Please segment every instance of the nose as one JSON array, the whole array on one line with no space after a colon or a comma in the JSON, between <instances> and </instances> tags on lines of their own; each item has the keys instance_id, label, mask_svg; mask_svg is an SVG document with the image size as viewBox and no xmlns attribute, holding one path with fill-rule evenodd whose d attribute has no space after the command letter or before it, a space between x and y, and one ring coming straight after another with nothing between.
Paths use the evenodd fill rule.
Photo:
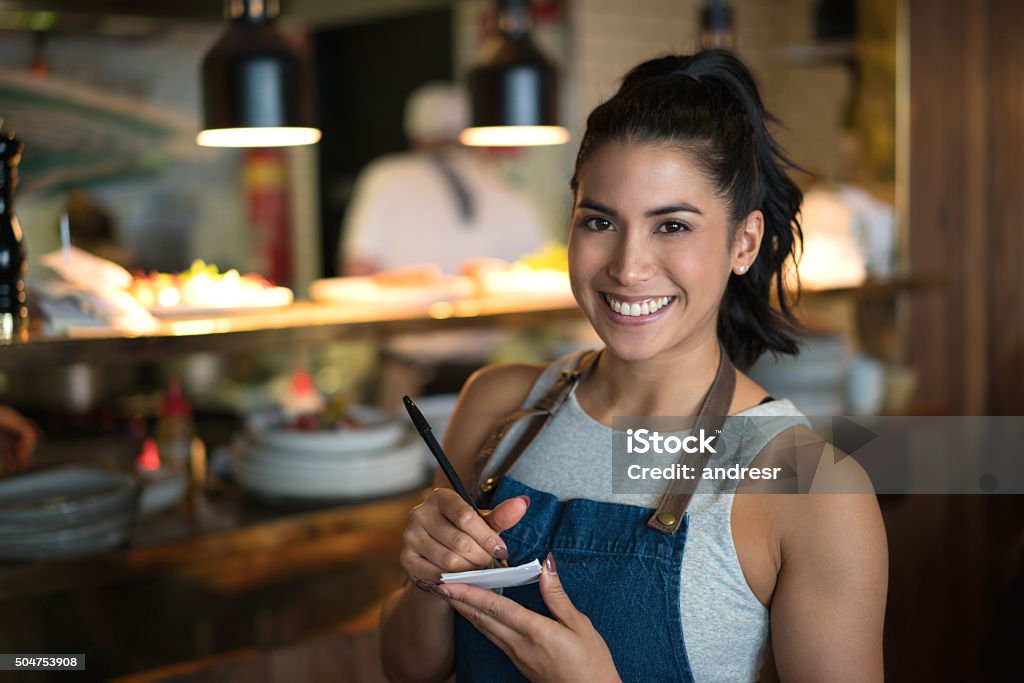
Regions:
<instances>
[{"instance_id":1,"label":"nose","mask_svg":"<svg viewBox=\"0 0 1024 683\"><path fill-rule=\"evenodd\" d=\"M615 281L624 287L629 287L645 282L653 276L656 267L655 256L652 252L652 245L641 235L626 233L619 241L608 267L608 273Z\"/></svg>"}]
</instances>

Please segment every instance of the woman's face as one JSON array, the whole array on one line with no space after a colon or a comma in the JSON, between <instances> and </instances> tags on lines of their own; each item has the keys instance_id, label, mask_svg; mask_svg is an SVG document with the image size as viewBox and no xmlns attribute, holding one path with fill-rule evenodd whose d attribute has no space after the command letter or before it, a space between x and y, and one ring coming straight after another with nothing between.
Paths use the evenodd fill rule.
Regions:
<instances>
[{"instance_id":1,"label":"woman's face","mask_svg":"<svg viewBox=\"0 0 1024 683\"><path fill-rule=\"evenodd\" d=\"M610 351L622 359L643 360L680 350L696 348L717 338L716 324L719 305L730 274L750 265L757 253L762 231L762 215L758 210L749 215L734 239L729 238L728 206L684 150L656 145L607 142L596 149L580 169L569 243L569 271L575 298Z\"/></svg>"}]
</instances>

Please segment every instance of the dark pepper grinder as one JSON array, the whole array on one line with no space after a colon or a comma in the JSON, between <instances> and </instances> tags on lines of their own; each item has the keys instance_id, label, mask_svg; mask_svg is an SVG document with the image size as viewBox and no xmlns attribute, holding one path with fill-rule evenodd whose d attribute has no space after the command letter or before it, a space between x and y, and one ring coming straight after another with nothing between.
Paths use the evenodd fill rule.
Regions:
<instances>
[{"instance_id":1,"label":"dark pepper grinder","mask_svg":"<svg viewBox=\"0 0 1024 683\"><path fill-rule=\"evenodd\" d=\"M0 130L0 345L27 336L28 314L25 280L27 265L22 238L22 231L14 212L13 203L17 182L17 171L24 145L10 133Z\"/></svg>"}]
</instances>

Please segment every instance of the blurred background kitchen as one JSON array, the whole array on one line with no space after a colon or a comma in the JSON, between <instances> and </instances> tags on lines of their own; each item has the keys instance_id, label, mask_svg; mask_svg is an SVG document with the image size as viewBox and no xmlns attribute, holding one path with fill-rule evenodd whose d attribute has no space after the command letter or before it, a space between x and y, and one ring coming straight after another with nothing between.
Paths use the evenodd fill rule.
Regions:
<instances>
[{"instance_id":1,"label":"blurred background kitchen","mask_svg":"<svg viewBox=\"0 0 1024 683\"><path fill-rule=\"evenodd\" d=\"M382 681L376 658L376 605L400 578L396 559L406 516L429 482L430 460L397 413L401 394L412 393L440 432L467 373L489 361L545 360L594 343L569 295L564 266L571 168L587 112L613 92L626 69L649 57L708 45L734 48L757 74L783 146L803 168L805 251L798 311L809 332L799 359L760 362L752 373L770 389L814 415L1019 415L1024 413L1024 235L1024 45L1024 5L1012 0L968 4L952 0L522 0L175 0L0 0L0 158L4 159L0 290L0 404L17 412L0 414L0 653L85 653L89 681ZM1013 616L1024 596L1024 504L1018 496L882 496L892 555L885 663L891 680L1010 680L1022 628ZM437 222L448 241L478 245L449 264L419 263L353 268L356 242L412 239L410 221ZM494 87L509 64L517 59L530 75L520 101L534 121L509 120ZM545 144L454 137L459 128L544 123ZM239 125L286 126L302 138L279 147L207 133ZM493 201L506 207L524 241L492 248L485 217ZM225 74L244 62L264 88L228 87ZM382 164L398 170L409 189L380 191ZM8 264L20 248L27 254L24 299ZM410 111L409 97L427 83L437 97ZM367 208L372 188L385 198L379 213ZM33 674L0 673L0 681L32 679Z\"/></svg>"}]
</instances>

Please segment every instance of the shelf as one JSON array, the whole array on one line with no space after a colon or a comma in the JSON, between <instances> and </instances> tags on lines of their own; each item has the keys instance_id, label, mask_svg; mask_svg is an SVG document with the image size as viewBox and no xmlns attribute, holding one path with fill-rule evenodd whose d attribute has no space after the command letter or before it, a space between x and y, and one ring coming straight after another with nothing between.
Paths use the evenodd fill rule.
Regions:
<instances>
[{"instance_id":1,"label":"shelf","mask_svg":"<svg viewBox=\"0 0 1024 683\"><path fill-rule=\"evenodd\" d=\"M486 327L526 328L567 320L582 319L582 313L569 295L555 297L489 297L435 303L426 308L382 311L368 305L346 306L300 302L287 307L227 316L163 321L154 334L134 336L103 331L85 330L69 336L36 336L0 348L0 369L33 370L77 363L129 362L155 362L196 352L229 353L240 350L267 350L322 343L344 339L379 338L401 333ZM863 300L889 299L901 293L940 286L945 279L939 273L925 273L879 280L869 280L860 285L822 290L802 290L801 302L842 297Z\"/></svg>"},{"instance_id":2,"label":"shelf","mask_svg":"<svg viewBox=\"0 0 1024 683\"><path fill-rule=\"evenodd\" d=\"M381 311L369 306L343 306L301 302L285 307L231 316L163 321L154 334L133 336L114 333L86 331L72 336L36 336L0 348L0 369L38 369L80 362L95 363L107 361L157 361L201 351L228 353L233 351L289 348L298 344L314 344L343 339L382 337L394 334L435 330L442 326L446 329L462 329L482 326L520 328L579 318L583 315L569 296L553 298L528 297L522 300L511 297L480 298L434 303L430 307L411 310Z\"/></svg>"},{"instance_id":3,"label":"shelf","mask_svg":"<svg viewBox=\"0 0 1024 683\"><path fill-rule=\"evenodd\" d=\"M802 289L801 294L801 300L808 299L838 297L847 297L860 300L883 299L889 299L899 294L914 291L932 289L943 285L946 279L941 273L921 273L882 279L868 279L860 285L825 289Z\"/></svg>"}]
</instances>

